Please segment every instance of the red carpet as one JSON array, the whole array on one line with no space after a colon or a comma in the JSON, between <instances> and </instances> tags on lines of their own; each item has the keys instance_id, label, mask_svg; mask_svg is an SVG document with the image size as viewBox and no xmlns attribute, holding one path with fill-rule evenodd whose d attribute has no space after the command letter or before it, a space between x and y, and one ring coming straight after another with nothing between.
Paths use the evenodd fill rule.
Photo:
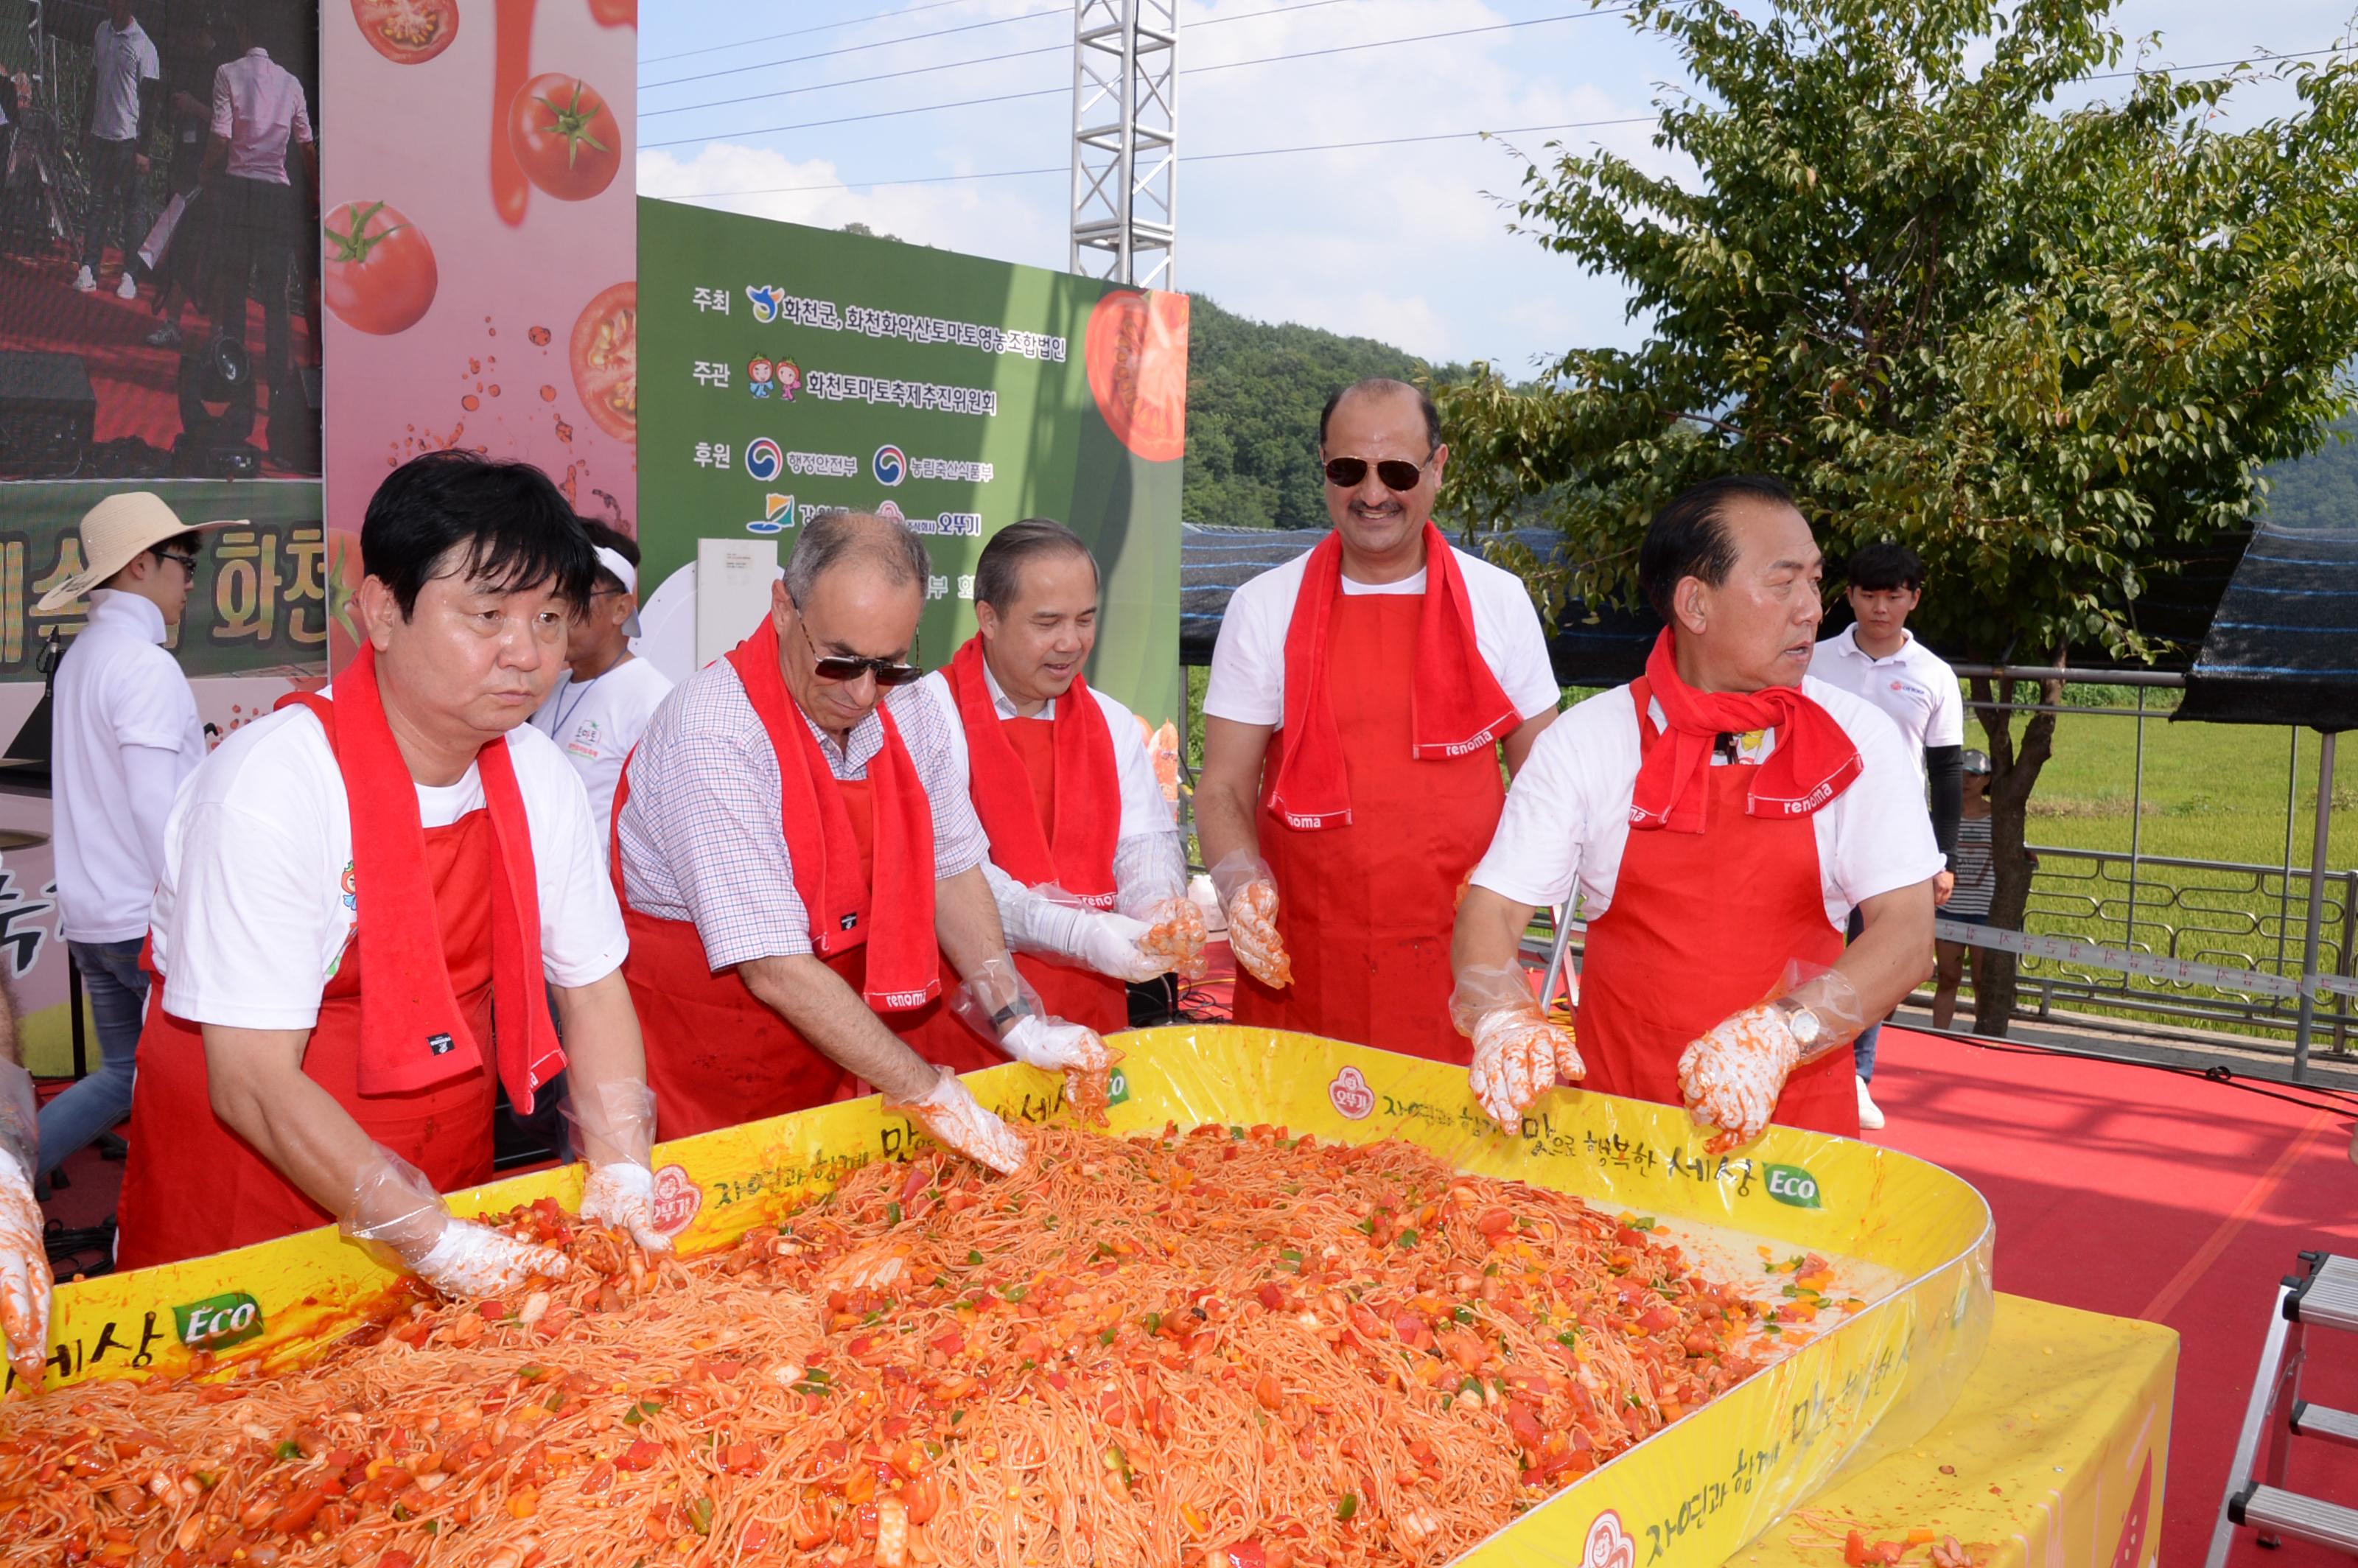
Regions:
<instances>
[{"instance_id":1,"label":"red carpet","mask_svg":"<svg viewBox=\"0 0 2358 1568\"><path fill-rule=\"evenodd\" d=\"M1874 1090L1890 1125L1873 1140L1935 1162L1974 1183L1996 1213L1997 1288L2092 1311L2165 1322L2182 1340L2159 1560L2174 1568L2196 1568L2207 1549L2277 1284L2304 1249L2358 1253L2358 1171L2347 1157L2353 1119L2159 1070L1980 1048L1887 1028ZM2358 1409L2358 1336L2313 1335L2306 1396L2334 1408ZM2288 1485L2334 1500L2358 1503L2358 1454L2309 1442L2296 1448ZM2310 1568L2346 1560L2295 1541L2269 1553L2244 1535L2231 1561L2239 1568Z\"/></svg>"}]
</instances>

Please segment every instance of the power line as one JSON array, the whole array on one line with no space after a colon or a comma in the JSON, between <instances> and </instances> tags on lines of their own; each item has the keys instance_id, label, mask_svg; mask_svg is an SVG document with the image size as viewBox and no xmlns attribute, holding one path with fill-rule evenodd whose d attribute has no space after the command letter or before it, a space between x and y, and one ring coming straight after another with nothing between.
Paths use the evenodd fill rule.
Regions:
<instances>
[{"instance_id":1,"label":"power line","mask_svg":"<svg viewBox=\"0 0 2358 1568\"><path fill-rule=\"evenodd\" d=\"M1008 16L796 56L790 59L694 73L640 84L641 92L671 85L796 64L1010 25L1044 17L1070 16L1069 7L1052 7Z\"/></svg>"},{"instance_id":2,"label":"power line","mask_svg":"<svg viewBox=\"0 0 2358 1568\"><path fill-rule=\"evenodd\" d=\"M788 59L686 75L658 82L642 83L642 90L805 63L810 60L928 39L1014 22L1070 14L1067 8L1058 7L982 23L967 25ZM936 70L954 69L1042 54L1065 52L1071 45L1061 44L942 63L869 77L821 82L736 98L641 112L642 117L753 102L799 92L821 91ZM1352 0L1304 0L1298 4L1209 18L1191 25L1190 32L1228 23L1297 13Z\"/></svg>"},{"instance_id":3,"label":"power line","mask_svg":"<svg viewBox=\"0 0 2358 1568\"><path fill-rule=\"evenodd\" d=\"M1309 50L1293 51L1240 60L1184 68L1178 73L1184 76L1385 48L1444 40L1623 13L1632 8L1627 5L1600 10L1563 14L1398 38L1373 40ZM642 143L642 148L656 148L705 142L721 137L752 136L969 106L1014 102L1068 92L1069 86L1062 84L1044 89L818 120ZM952 65L920 70L954 69ZM698 103L682 109L712 106Z\"/></svg>"},{"instance_id":4,"label":"power line","mask_svg":"<svg viewBox=\"0 0 2358 1568\"><path fill-rule=\"evenodd\" d=\"M1181 163L1198 163L1517 135L1520 134L1655 123L1656 115L1379 138L1325 144L1181 155ZM683 200L847 189L870 189L1069 174L1068 165L861 182L838 180L816 184L687 193L661 199Z\"/></svg>"},{"instance_id":5,"label":"power line","mask_svg":"<svg viewBox=\"0 0 2358 1568\"><path fill-rule=\"evenodd\" d=\"M862 25L871 22L896 18L958 5L972 4L975 0L930 0L930 3L839 21L682 51L662 57L648 57L641 63L648 64L743 47L749 45Z\"/></svg>"}]
</instances>

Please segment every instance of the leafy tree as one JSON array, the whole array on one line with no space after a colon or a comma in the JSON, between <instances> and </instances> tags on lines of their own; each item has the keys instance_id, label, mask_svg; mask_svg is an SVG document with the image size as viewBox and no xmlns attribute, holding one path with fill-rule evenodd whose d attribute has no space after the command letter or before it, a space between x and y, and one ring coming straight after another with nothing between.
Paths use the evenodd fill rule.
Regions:
<instances>
[{"instance_id":1,"label":"leafy tree","mask_svg":"<svg viewBox=\"0 0 2358 1568\"><path fill-rule=\"evenodd\" d=\"M2056 91L2123 59L2105 0L1791 0L1736 10L1715 0L1634 0L1631 22L1672 42L1700 91L1662 96L1656 146L1693 162L1692 178L1658 177L1611 153L1563 153L1526 173L1518 226L1583 267L1621 278L1651 334L1636 351L1573 350L1544 387L1520 393L1487 371L1442 394L1455 442L1451 499L1470 517L1501 519L1535 496L1569 537L1569 589L1582 598L1633 597L1635 546L1658 503L1717 471L1767 469L1794 481L1831 557L1881 537L1910 544L1929 563L1926 630L1985 661L2062 665L2075 650L2150 658L2136 616L2140 591L2179 555L2244 520L2260 465L2310 450L2348 399L2337 370L2358 346L2358 75L2349 64L2277 68L2299 91L2295 114L2238 134L2216 128L2216 111L2250 70L2195 81L2143 71L2120 83L2117 102L2058 113ZM2018 924L2028 891L2024 809L2053 742L2054 716L1991 710L1996 920ZM1978 1000L1980 1028L2002 1033L2016 992L2009 962Z\"/></svg>"},{"instance_id":2,"label":"leafy tree","mask_svg":"<svg viewBox=\"0 0 2358 1568\"><path fill-rule=\"evenodd\" d=\"M1402 350L1368 338L1349 338L1296 324L1266 324L1230 313L1200 294L1190 300L1188 434L1182 510L1187 521L1216 525L1322 529L1329 526L1316 460L1317 416L1326 396L1337 387L1371 376L1413 380L1464 373L1446 367L1437 370Z\"/></svg>"}]
</instances>

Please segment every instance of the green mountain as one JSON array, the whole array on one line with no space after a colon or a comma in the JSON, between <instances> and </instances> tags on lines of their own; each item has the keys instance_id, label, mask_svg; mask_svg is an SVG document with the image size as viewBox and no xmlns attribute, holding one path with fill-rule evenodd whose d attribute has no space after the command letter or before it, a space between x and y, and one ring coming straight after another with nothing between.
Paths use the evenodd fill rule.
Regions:
<instances>
[{"instance_id":1,"label":"green mountain","mask_svg":"<svg viewBox=\"0 0 2358 1568\"><path fill-rule=\"evenodd\" d=\"M1404 351L1368 338L1347 337L1295 324L1266 324L1228 312L1203 295L1195 295L1190 308L1187 440L1182 514L1190 523L1225 526L1322 528L1328 526L1316 460L1317 421L1325 398L1335 388L1378 375L1411 380L1437 369ZM1455 367L1438 368L1444 380Z\"/></svg>"},{"instance_id":2,"label":"green mountain","mask_svg":"<svg viewBox=\"0 0 2358 1568\"><path fill-rule=\"evenodd\" d=\"M2326 443L2307 458L2270 466L2262 472L2271 487L2264 505L2266 520L2282 526L2358 528L2358 412L2335 420Z\"/></svg>"}]
</instances>

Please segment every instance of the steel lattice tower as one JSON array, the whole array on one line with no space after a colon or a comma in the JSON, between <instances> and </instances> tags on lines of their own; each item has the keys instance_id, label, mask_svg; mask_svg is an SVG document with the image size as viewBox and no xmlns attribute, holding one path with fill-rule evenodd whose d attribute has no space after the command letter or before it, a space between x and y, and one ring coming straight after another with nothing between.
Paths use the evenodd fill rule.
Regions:
<instances>
[{"instance_id":1,"label":"steel lattice tower","mask_svg":"<svg viewBox=\"0 0 2358 1568\"><path fill-rule=\"evenodd\" d=\"M1173 288L1175 255L1175 180L1177 0L1076 0L1073 108L1074 135L1070 271L1142 287Z\"/></svg>"}]
</instances>

